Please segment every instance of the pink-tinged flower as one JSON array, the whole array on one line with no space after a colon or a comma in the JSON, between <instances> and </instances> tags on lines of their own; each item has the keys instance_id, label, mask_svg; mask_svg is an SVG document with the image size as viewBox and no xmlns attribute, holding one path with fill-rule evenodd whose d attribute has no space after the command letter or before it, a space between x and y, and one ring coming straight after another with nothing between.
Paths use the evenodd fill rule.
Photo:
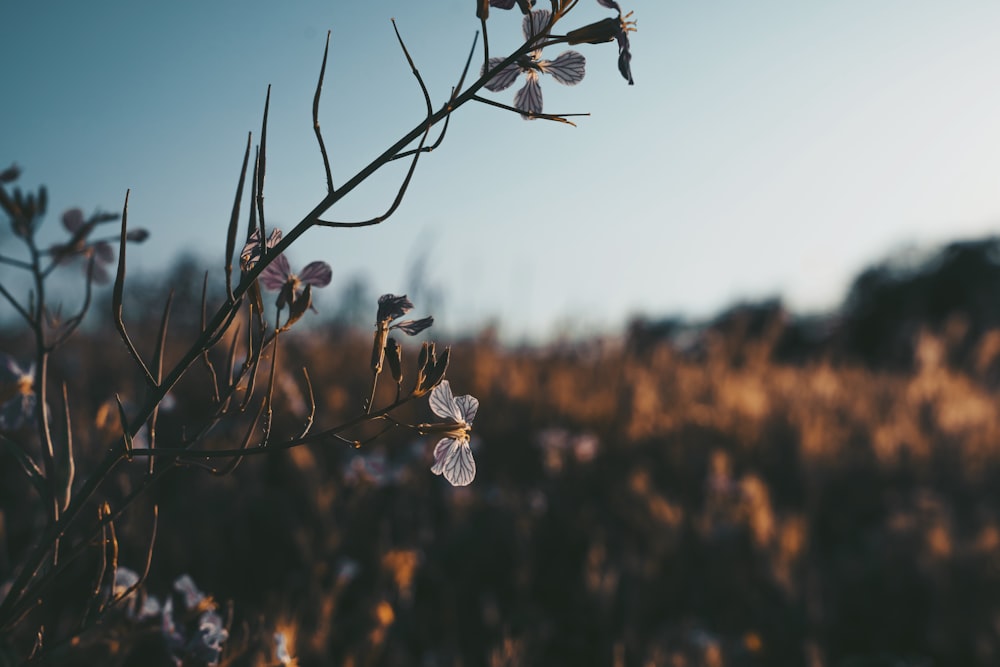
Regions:
<instances>
[{"instance_id":1,"label":"pink-tinged flower","mask_svg":"<svg viewBox=\"0 0 1000 667\"><path fill-rule=\"evenodd\" d=\"M438 442L434 450L434 463L430 471L437 475L443 475L448 482L455 486L465 486L471 483L475 477L476 467L470 444L470 431L479 406L479 400L469 395L454 397L448 380L444 380L430 392L429 404L434 414L449 421L439 425L445 436Z\"/></svg>"},{"instance_id":2,"label":"pink-tinged flower","mask_svg":"<svg viewBox=\"0 0 1000 667\"><path fill-rule=\"evenodd\" d=\"M36 404L36 395L34 389L35 365L30 365L27 369L23 369L8 355L0 353L0 430L7 431L13 431L19 429L33 416Z\"/></svg>"},{"instance_id":3,"label":"pink-tinged flower","mask_svg":"<svg viewBox=\"0 0 1000 667\"><path fill-rule=\"evenodd\" d=\"M264 287L273 291L280 291L277 304L280 309L286 304L296 301L306 285L321 288L329 284L332 277L331 267L324 261L315 261L309 264L298 274L292 272L286 257L282 254L276 257L260 274L260 280Z\"/></svg>"},{"instance_id":4,"label":"pink-tinged flower","mask_svg":"<svg viewBox=\"0 0 1000 667\"><path fill-rule=\"evenodd\" d=\"M511 87L522 73L525 78L525 85L515 94L514 107L521 111L523 119L531 119L536 115L542 113L543 103L539 77L543 73L549 74L558 82L564 85L575 85L584 79L586 62L583 55L576 51L566 51L551 61L541 59L541 49L536 49L498 72L485 86L489 91L498 92ZM543 33L549 25L551 12L547 10L536 10L525 16L523 23L523 30L526 42ZM504 59L499 57L489 59L489 69L497 67ZM487 70L484 66L481 75Z\"/></svg>"},{"instance_id":5,"label":"pink-tinged flower","mask_svg":"<svg viewBox=\"0 0 1000 667\"><path fill-rule=\"evenodd\" d=\"M260 259L262 255L262 249L260 233L259 229L254 229L241 252L240 257L240 264L243 271L248 271L252 269ZM282 230L275 228L269 237L266 242L266 248L270 249L276 246L280 241L282 237Z\"/></svg>"}]
</instances>

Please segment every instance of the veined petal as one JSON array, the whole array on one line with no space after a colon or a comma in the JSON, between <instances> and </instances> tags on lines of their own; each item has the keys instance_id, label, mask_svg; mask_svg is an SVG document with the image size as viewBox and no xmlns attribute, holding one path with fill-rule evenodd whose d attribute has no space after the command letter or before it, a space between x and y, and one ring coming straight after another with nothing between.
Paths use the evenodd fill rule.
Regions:
<instances>
[{"instance_id":1,"label":"veined petal","mask_svg":"<svg viewBox=\"0 0 1000 667\"><path fill-rule=\"evenodd\" d=\"M479 403L478 399L470 395L455 397L455 402L459 411L462 416L462 420L471 426L477 414Z\"/></svg>"},{"instance_id":2,"label":"veined petal","mask_svg":"<svg viewBox=\"0 0 1000 667\"><path fill-rule=\"evenodd\" d=\"M543 9L541 10L534 10L529 14L524 17L522 27L524 35L525 41L531 40L534 36L544 33L549 25L551 18L551 11Z\"/></svg>"},{"instance_id":3,"label":"veined petal","mask_svg":"<svg viewBox=\"0 0 1000 667\"><path fill-rule=\"evenodd\" d=\"M300 280L315 287L325 287L331 282L332 274L331 267L326 262L320 261L316 261L307 265L299 274Z\"/></svg>"},{"instance_id":4,"label":"veined petal","mask_svg":"<svg viewBox=\"0 0 1000 667\"><path fill-rule=\"evenodd\" d=\"M585 72L585 57L578 52L570 50L560 54L554 61L540 61L538 64L542 71L550 74L560 83L567 85L575 85L584 79Z\"/></svg>"},{"instance_id":5,"label":"veined petal","mask_svg":"<svg viewBox=\"0 0 1000 667\"><path fill-rule=\"evenodd\" d=\"M530 119L529 114L538 114L542 112L542 92L538 80L538 74L534 71L530 71L525 74L526 79L526 83L516 94L514 100L514 106L518 109L522 111L522 117L526 119Z\"/></svg>"},{"instance_id":6,"label":"veined petal","mask_svg":"<svg viewBox=\"0 0 1000 667\"><path fill-rule=\"evenodd\" d=\"M276 257L270 264L264 268L259 277L262 284L268 289L274 291L282 289L290 274L290 269L288 261L282 253Z\"/></svg>"},{"instance_id":7,"label":"veined petal","mask_svg":"<svg viewBox=\"0 0 1000 667\"><path fill-rule=\"evenodd\" d=\"M466 486L474 480L476 472L476 466L469 443L467 439L443 438L436 446L434 452L435 462L431 469L434 474L443 475L448 482L455 486Z\"/></svg>"},{"instance_id":8,"label":"veined petal","mask_svg":"<svg viewBox=\"0 0 1000 667\"><path fill-rule=\"evenodd\" d=\"M492 79L483 86L492 92L498 92L509 88L515 81L521 72L521 68L515 63L513 63L496 73ZM498 57L489 59L489 66L491 69L500 64L505 59ZM486 71L485 67L481 69L481 77Z\"/></svg>"},{"instance_id":9,"label":"veined petal","mask_svg":"<svg viewBox=\"0 0 1000 667\"><path fill-rule=\"evenodd\" d=\"M462 422L462 416L453 394L448 380L444 380L432 390L429 399L429 404L434 414L444 419L448 419L455 422Z\"/></svg>"}]
</instances>

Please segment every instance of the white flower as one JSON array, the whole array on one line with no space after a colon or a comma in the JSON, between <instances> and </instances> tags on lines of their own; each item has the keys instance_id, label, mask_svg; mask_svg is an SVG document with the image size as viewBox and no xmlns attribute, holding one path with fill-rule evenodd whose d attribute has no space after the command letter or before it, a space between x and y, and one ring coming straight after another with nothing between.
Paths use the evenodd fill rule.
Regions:
<instances>
[{"instance_id":1,"label":"white flower","mask_svg":"<svg viewBox=\"0 0 1000 667\"><path fill-rule=\"evenodd\" d=\"M441 475L454 486L466 486L472 482L476 473L476 467L470 445L470 430L479 406L479 400L469 395L454 397L449 382L445 379L430 392L429 403L432 411L439 417L449 420L450 424L443 424L447 429L443 438L439 441L434 450L434 464L431 469L434 474Z\"/></svg>"}]
</instances>

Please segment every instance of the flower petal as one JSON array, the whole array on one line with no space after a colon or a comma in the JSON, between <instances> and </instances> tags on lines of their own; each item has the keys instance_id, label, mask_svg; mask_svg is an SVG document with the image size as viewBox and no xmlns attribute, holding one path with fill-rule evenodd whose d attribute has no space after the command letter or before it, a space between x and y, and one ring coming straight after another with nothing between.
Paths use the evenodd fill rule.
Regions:
<instances>
[{"instance_id":1,"label":"flower petal","mask_svg":"<svg viewBox=\"0 0 1000 667\"><path fill-rule=\"evenodd\" d=\"M331 282L332 274L331 267L326 262L320 261L316 261L307 265L299 274L300 280L315 287L325 287Z\"/></svg>"},{"instance_id":2,"label":"flower petal","mask_svg":"<svg viewBox=\"0 0 1000 667\"><path fill-rule=\"evenodd\" d=\"M544 10L534 10L529 14L524 17L522 26L525 42L540 34L545 33L551 19L551 11L542 9Z\"/></svg>"},{"instance_id":3,"label":"flower petal","mask_svg":"<svg viewBox=\"0 0 1000 667\"><path fill-rule=\"evenodd\" d=\"M578 52L570 50L560 54L554 61L540 61L538 64L542 71L550 74L560 83L566 85L575 85L584 79L586 58Z\"/></svg>"},{"instance_id":4,"label":"flower petal","mask_svg":"<svg viewBox=\"0 0 1000 667\"><path fill-rule=\"evenodd\" d=\"M259 277L262 284L269 290L276 291L282 289L290 274L290 268L288 262L283 253L277 256L270 264L264 268Z\"/></svg>"},{"instance_id":5,"label":"flower petal","mask_svg":"<svg viewBox=\"0 0 1000 667\"><path fill-rule=\"evenodd\" d=\"M444 380L431 391L429 398L429 405L434 414L444 419L448 419L455 422L462 422L462 414L455 400L448 380Z\"/></svg>"},{"instance_id":6,"label":"flower petal","mask_svg":"<svg viewBox=\"0 0 1000 667\"><path fill-rule=\"evenodd\" d=\"M542 111L542 92L538 80L537 72L530 71L526 73L526 83L516 94L514 100L514 106L518 109L522 111L522 117L526 119L530 119L529 114L540 114Z\"/></svg>"},{"instance_id":7,"label":"flower petal","mask_svg":"<svg viewBox=\"0 0 1000 667\"><path fill-rule=\"evenodd\" d=\"M416 335L428 328L432 326L434 321L433 316L429 316L418 320L409 320L401 322L393 326L392 328L397 329L410 336Z\"/></svg>"},{"instance_id":8,"label":"flower petal","mask_svg":"<svg viewBox=\"0 0 1000 667\"><path fill-rule=\"evenodd\" d=\"M477 414L479 403L478 399L470 395L465 395L454 398L459 411L464 421L471 426Z\"/></svg>"},{"instance_id":9,"label":"flower petal","mask_svg":"<svg viewBox=\"0 0 1000 667\"><path fill-rule=\"evenodd\" d=\"M112 263L115 257L113 248L108 242L100 241L93 245L93 246L97 261L104 263Z\"/></svg>"},{"instance_id":10,"label":"flower petal","mask_svg":"<svg viewBox=\"0 0 1000 667\"><path fill-rule=\"evenodd\" d=\"M512 9L515 4L515 0L489 0L489 6L507 10Z\"/></svg>"},{"instance_id":11,"label":"flower petal","mask_svg":"<svg viewBox=\"0 0 1000 667\"><path fill-rule=\"evenodd\" d=\"M448 482L455 486L466 486L474 480L476 472L476 467L471 448L467 439L443 438L436 446L434 452L435 462L431 469L434 474L443 475Z\"/></svg>"},{"instance_id":12,"label":"flower petal","mask_svg":"<svg viewBox=\"0 0 1000 667\"><path fill-rule=\"evenodd\" d=\"M62 224L70 232L74 233L84 225L84 218L82 210L79 208L73 208L64 212L62 216Z\"/></svg>"},{"instance_id":13,"label":"flower petal","mask_svg":"<svg viewBox=\"0 0 1000 667\"><path fill-rule=\"evenodd\" d=\"M376 322L377 324L385 321L390 321L394 320L410 311L413 307L412 302L408 299L406 295L398 296L391 294L384 294L378 298L378 308Z\"/></svg>"},{"instance_id":14,"label":"flower petal","mask_svg":"<svg viewBox=\"0 0 1000 667\"><path fill-rule=\"evenodd\" d=\"M521 72L521 68L514 62L495 74L484 86L487 89L494 92L502 91L510 87L515 81ZM498 57L489 59L489 66L491 69L500 64L505 59ZM486 68L482 67L480 76L486 73Z\"/></svg>"},{"instance_id":15,"label":"flower petal","mask_svg":"<svg viewBox=\"0 0 1000 667\"><path fill-rule=\"evenodd\" d=\"M630 44L627 31L623 29L618 35L617 38L620 53L618 63L619 70L622 76L628 81L629 85L634 85L634 81L632 77L630 65L631 57L630 48Z\"/></svg>"},{"instance_id":16,"label":"flower petal","mask_svg":"<svg viewBox=\"0 0 1000 667\"><path fill-rule=\"evenodd\" d=\"M614 9L621 13L621 9L617 2L613 0L597 0L598 4L608 8Z\"/></svg>"}]
</instances>

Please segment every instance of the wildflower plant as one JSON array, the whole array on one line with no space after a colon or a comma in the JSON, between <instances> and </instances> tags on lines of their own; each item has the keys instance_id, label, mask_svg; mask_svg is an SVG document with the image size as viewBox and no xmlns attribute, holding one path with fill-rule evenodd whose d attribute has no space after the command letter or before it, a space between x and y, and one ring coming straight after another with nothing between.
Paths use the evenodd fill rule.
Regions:
<instances>
[{"instance_id":1,"label":"wildflower plant","mask_svg":"<svg viewBox=\"0 0 1000 667\"><path fill-rule=\"evenodd\" d=\"M172 295L165 300L152 340L136 342L126 321L125 304L129 245L146 241L150 233L130 225L127 192L121 214L68 209L61 217L65 235L45 245L40 234L47 211L48 191L26 192L14 185L21 177L17 166L0 171L0 204L15 239L23 246L22 257L0 252L0 265L29 275L31 292L22 298L0 279L0 297L24 324L34 353L27 364L0 352L0 447L17 464L34 490L39 529L31 547L0 578L6 593L0 601L0 656L44 660L78 646L81 635L100 629L103 618L123 604L137 618L157 618L161 638L175 659L214 665L222 660L231 631L211 600L203 596L189 579L177 579L174 593L161 604L135 598L144 588L156 546L159 511L155 503L145 519L136 518L137 499L166 476L191 467L219 477L233 472L246 457L267 455L297 447L364 446L395 427L441 437L434 448L432 471L454 485L469 485L477 473L468 438L479 404L473 396L454 396L446 376L451 350L423 342L413 372L407 372L402 347L390 334L417 336L432 327L433 317L401 320L414 306L405 295L384 294L376 303L370 390L357 401L354 415L333 422L318 412L307 367L298 376L308 407L294 429L277 432L273 412L282 336L312 308L312 289L328 286L334 275L328 263L317 259L295 273L286 254L307 231L366 227L385 222L399 207L421 158L443 142L452 113L473 101L530 117L568 123L570 114L543 113L539 76L546 73L564 85L575 85L584 79L585 56L571 49L548 61L540 57L546 47L618 40L625 66L630 62L627 34L632 28L616 3L600 0L598 4L618 11L618 17L557 34L579 0L550 0L550 9L537 9L531 0L477 0L475 11L483 29L482 66L479 79L466 83L478 42L478 35L453 88L436 106L394 22L398 43L423 96L425 108L414 127L343 183L335 184L320 122L320 103L330 43L328 33L312 107L313 125L325 176L326 192L286 233L267 225L264 194L270 89L265 99L259 141L249 134L239 170L232 212L223 231L225 253L215 276L205 275L199 327L193 331L171 330ZM94 287L111 278L111 319L141 383L130 395L114 395L120 429L88 470L78 470L73 433L90 426L72 418L69 382L50 365L80 326L93 303ZM340 202L380 169L400 158L409 162L404 177L385 211L365 220L339 220L331 216ZM200 375L211 397L202 413L188 418L181 433L164 436L156 429L162 406L182 379ZM524 42L505 57L490 57L487 28L490 8L511 9L516 6L523 12ZM51 301L48 281L55 271L75 261L86 266L81 305L67 317ZM70 563L87 564L95 581L81 619L64 623L61 590ZM118 566L118 536L124 512L132 510L130 526L144 525L147 545L143 570L132 572ZM409 424L394 416L401 407L426 396L438 423ZM511 107L482 97L479 92L507 89L522 75L525 82ZM379 403L378 382L387 366L396 388L392 397ZM272 322L262 290L278 293ZM220 303L210 303L209 281L223 289ZM117 234L103 238L97 231L114 222ZM288 649L279 646L278 661L290 664ZM124 474L130 481L126 488L115 487Z\"/></svg>"}]
</instances>

